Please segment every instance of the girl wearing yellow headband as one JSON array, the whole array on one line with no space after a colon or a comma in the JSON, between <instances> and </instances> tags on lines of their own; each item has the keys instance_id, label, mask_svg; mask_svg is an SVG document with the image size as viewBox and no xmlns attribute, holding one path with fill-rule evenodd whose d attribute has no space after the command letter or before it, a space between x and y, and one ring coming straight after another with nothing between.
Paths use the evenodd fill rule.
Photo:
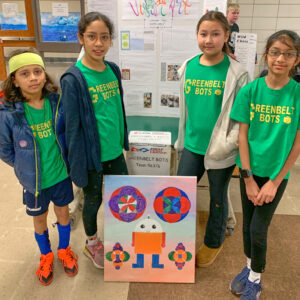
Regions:
<instances>
[{"instance_id":1,"label":"girl wearing yellow headband","mask_svg":"<svg viewBox=\"0 0 300 300\"><path fill-rule=\"evenodd\" d=\"M23 202L26 206L27 214L33 216L33 220L35 232L35 237L41 252L40 265L36 272L41 285L49 285L53 279L53 253L51 249L47 225L47 217L50 200L54 202L54 209L57 219L57 224L59 235L59 244L57 254L63 265L66 274L70 276L76 275L78 271L77 262L77 256L69 247L70 233L70 225L68 204L73 200L72 184L68 174L68 163L66 159L66 149L64 135L64 124L61 101L58 89L46 72L43 60L34 48L27 50L16 50L9 59L9 75L2 85L4 97L0 99L0 158L14 168L17 177L23 187Z\"/></svg>"}]
</instances>

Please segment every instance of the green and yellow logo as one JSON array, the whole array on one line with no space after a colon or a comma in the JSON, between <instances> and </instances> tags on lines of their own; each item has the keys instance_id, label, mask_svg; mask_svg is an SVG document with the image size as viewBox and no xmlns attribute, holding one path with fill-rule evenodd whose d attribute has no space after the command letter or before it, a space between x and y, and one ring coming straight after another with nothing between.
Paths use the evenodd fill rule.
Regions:
<instances>
[{"instance_id":1,"label":"green and yellow logo","mask_svg":"<svg viewBox=\"0 0 300 300\"><path fill-rule=\"evenodd\" d=\"M215 90L215 95L221 95L222 91L220 89L216 89L218 90Z\"/></svg>"},{"instance_id":2,"label":"green and yellow logo","mask_svg":"<svg viewBox=\"0 0 300 300\"><path fill-rule=\"evenodd\" d=\"M285 117L284 118L283 122L287 124L290 124L291 122L291 117L287 116Z\"/></svg>"}]
</instances>

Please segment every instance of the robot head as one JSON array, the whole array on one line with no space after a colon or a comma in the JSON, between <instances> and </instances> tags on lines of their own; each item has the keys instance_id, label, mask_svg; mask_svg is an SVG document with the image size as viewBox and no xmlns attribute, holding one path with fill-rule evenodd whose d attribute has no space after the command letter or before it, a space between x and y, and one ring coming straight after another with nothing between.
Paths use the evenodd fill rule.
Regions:
<instances>
[{"instance_id":1,"label":"robot head","mask_svg":"<svg viewBox=\"0 0 300 300\"><path fill-rule=\"evenodd\" d=\"M136 225L135 232L163 232L161 225L155 220L150 218L150 216L146 217L148 218L142 220Z\"/></svg>"}]
</instances>

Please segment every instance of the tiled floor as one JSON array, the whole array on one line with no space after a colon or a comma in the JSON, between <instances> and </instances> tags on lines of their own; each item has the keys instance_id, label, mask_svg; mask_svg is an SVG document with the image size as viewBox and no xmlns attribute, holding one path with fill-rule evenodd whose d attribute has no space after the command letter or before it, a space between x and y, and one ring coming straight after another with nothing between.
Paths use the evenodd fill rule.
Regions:
<instances>
[{"instance_id":1,"label":"tiled floor","mask_svg":"<svg viewBox=\"0 0 300 300\"><path fill-rule=\"evenodd\" d=\"M79 274L74 278L70 278L65 275L59 262L55 259L54 270L54 281L49 287L42 287L35 278L35 271L38 265L39 255L38 248L34 239L32 218L26 215L22 200L22 189L14 175L13 169L0 161L0 241L1 245L0 252L0 299L98 299L116 299L120 300L128 298L129 283L111 283L103 281L103 270L97 270L83 254L82 250L85 238L81 218L76 228L72 231L71 242L72 248L79 254ZM300 167L294 167L287 190L276 213L295 215L300 215L300 203L299 199L300 193L299 183L300 177ZM241 212L239 195L238 179L232 179L230 186L230 195L235 212ZM57 228L50 225L56 221L51 206L49 216L49 231L53 249L56 249L58 242ZM208 192L206 188L198 188L198 208L204 211L207 207L208 199ZM102 227L103 213L99 215L99 227ZM154 298L147 294L146 300ZM206 185L205 178L200 185Z\"/></svg>"}]
</instances>

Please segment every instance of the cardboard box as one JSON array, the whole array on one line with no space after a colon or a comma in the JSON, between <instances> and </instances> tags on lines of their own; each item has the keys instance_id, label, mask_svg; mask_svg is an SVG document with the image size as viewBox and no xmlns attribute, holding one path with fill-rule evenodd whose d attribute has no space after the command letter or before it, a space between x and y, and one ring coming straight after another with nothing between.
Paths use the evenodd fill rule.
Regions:
<instances>
[{"instance_id":1,"label":"cardboard box","mask_svg":"<svg viewBox=\"0 0 300 300\"><path fill-rule=\"evenodd\" d=\"M171 146L171 133L169 132L138 131L131 131L129 135L129 150L127 153L126 158L128 170L130 175L170 175Z\"/></svg>"}]
</instances>

